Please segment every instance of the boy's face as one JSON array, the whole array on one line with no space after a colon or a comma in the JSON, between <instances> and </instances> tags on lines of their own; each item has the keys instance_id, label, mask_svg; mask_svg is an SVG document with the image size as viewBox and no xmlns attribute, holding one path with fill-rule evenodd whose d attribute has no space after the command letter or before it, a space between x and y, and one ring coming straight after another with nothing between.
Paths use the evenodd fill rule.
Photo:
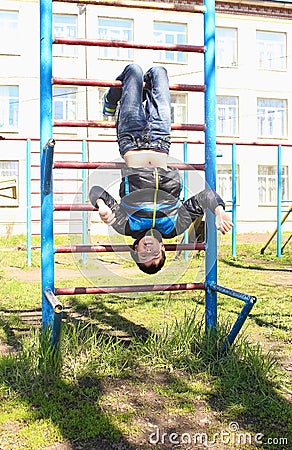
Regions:
<instances>
[{"instance_id":1,"label":"boy's face","mask_svg":"<svg viewBox=\"0 0 292 450\"><path fill-rule=\"evenodd\" d=\"M154 265L158 265L160 261L162 256L162 252L164 249L164 244L154 237L150 235L149 236L145 236L139 240L138 244L135 245L135 250L138 254L138 262L143 264L147 267Z\"/></svg>"}]
</instances>

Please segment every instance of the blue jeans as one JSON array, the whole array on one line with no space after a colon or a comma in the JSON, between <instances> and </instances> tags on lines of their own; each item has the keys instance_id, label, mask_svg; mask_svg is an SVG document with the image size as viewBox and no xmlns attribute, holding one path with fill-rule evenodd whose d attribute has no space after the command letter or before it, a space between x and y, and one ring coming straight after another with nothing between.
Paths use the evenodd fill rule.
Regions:
<instances>
[{"instance_id":1,"label":"blue jeans","mask_svg":"<svg viewBox=\"0 0 292 450\"><path fill-rule=\"evenodd\" d=\"M120 153L123 157L127 151L132 150L147 149L169 154L170 143L171 119L170 97L167 71L163 66L157 66L152 68L144 75L140 66L136 64L129 64L117 78L122 84L122 88L110 88L107 98L110 104L117 104L120 100L120 106L117 123L117 135ZM142 89L145 80L145 90ZM142 104L145 100L145 106Z\"/></svg>"}]
</instances>

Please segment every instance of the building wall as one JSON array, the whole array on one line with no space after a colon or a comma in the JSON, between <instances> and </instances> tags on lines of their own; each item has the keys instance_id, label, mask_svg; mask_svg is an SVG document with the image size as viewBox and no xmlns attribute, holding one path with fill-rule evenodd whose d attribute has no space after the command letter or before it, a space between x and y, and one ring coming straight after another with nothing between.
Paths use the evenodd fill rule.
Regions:
<instances>
[{"instance_id":1,"label":"building wall","mask_svg":"<svg viewBox=\"0 0 292 450\"><path fill-rule=\"evenodd\" d=\"M282 15L278 4L276 14L273 2L267 2L258 10L254 11L254 6L249 8L248 3L222 2L217 7L216 26L238 28L238 67L217 69L217 95L230 95L239 97L239 135L231 137L217 136L225 144L218 144L218 164L231 164L231 145L225 143L259 141L257 134L257 97L284 98L288 101L287 137L277 142L283 145L283 164L288 166L290 196L292 200L292 149L284 145L292 142L292 93L290 80L292 76L291 46L292 42L292 20L286 15L287 3ZM32 200L33 233L39 233L39 182L38 178L39 144L36 140L39 136L39 3L35 1L2 0L0 10L19 11L19 39L15 44L18 53L9 54L9 46L6 41L4 50L0 50L0 85L19 85L19 126L17 132L0 131L0 135L7 140L0 141L1 160L19 160L18 206L0 208L0 234L26 232L26 138L33 139ZM188 28L188 44L203 45L203 20L201 15L181 12L142 10L88 5L84 10L74 4L58 3L53 4L54 14L76 14L78 21L78 36L97 40L97 17L116 17L134 19L134 42L151 42L153 20L186 23ZM277 165L277 147L243 146L237 147L237 163L240 169L239 198L237 213L237 231L242 232L271 230L275 228L277 214L276 206L258 206L257 164ZM130 61L98 59L98 47L78 47L76 57L53 57L53 76L64 78L89 78L103 80L113 80ZM282 72L256 69L256 30L287 32L287 70ZM54 128L54 136L57 141L56 150L60 159L81 159L81 139L115 139L115 131L111 129L85 128ZM171 83L204 84L203 63L203 54L189 54L186 64L166 64ZM97 120L99 96L97 87L78 87L78 120ZM87 149L89 161L119 159L117 144L113 142L100 143L90 142ZM191 92L188 97L188 123L204 123L204 94ZM73 175L68 173L58 175L67 194L59 197L59 202L70 203L78 198L71 192L80 190L82 182L77 171L72 182ZM104 171L96 171L89 174L86 187L96 182L110 188L113 194L117 194L119 181L118 174ZM203 141L202 132L173 132L172 158L182 161L183 157L183 146L176 141ZM146 70L154 64L160 63L154 50L134 50L132 59ZM189 162L204 162L204 151L202 145L189 145ZM191 195L201 189L203 183L202 174L191 174L189 189ZM62 217L55 225L58 232L69 232L68 214L62 213ZM292 218L283 225L284 230L291 230ZM273 15L269 16L273 4Z\"/></svg>"}]
</instances>

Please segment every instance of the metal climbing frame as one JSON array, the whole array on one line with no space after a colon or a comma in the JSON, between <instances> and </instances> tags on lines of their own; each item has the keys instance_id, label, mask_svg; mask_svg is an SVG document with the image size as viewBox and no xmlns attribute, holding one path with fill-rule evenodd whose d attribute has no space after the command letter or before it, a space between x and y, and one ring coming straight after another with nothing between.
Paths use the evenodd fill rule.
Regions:
<instances>
[{"instance_id":1,"label":"metal climbing frame","mask_svg":"<svg viewBox=\"0 0 292 450\"><path fill-rule=\"evenodd\" d=\"M216 119L215 115L216 103L215 62L215 0L206 0L201 6L188 4L118 0L84 0L82 4L153 9L204 14L204 46L182 45L151 45L120 41L105 41L97 40L52 38L52 0L40 0L40 124L41 184L41 266L42 288L42 315L43 327L51 327L53 344L58 344L60 333L62 305L57 296L63 295L121 293L130 292L193 290L199 289L205 291L205 311L206 331L216 330L217 322L217 292L242 300L245 304L226 340L223 350L230 346L241 328L256 300L253 296L236 292L231 289L222 287L217 284L217 233L214 217L210 211L206 212L207 231L205 244L184 244L175 247L183 250L204 249L206 253L206 278L204 283L185 283L170 285L151 285L61 288L54 285L54 254L61 252L81 252L116 251L116 246L94 246L54 247L53 216L54 211L71 209L85 211L92 208L87 205L63 205L56 207L53 203L52 178L53 168L121 168L119 163L90 163L54 162L54 149L53 126L78 127L114 127L111 123L106 124L93 121L53 122L52 111L52 84L95 86L117 86L120 82L101 82L96 80L54 79L52 72L52 44L119 47L204 53L204 66L205 82L203 86L193 85L173 85L170 89L185 91L205 92L205 124L186 124L173 126L171 129L205 131L205 164L186 164L176 165L179 169L196 170L205 170L206 184L216 190ZM76 0L54 0L75 4ZM171 245L166 248L171 251Z\"/></svg>"}]
</instances>

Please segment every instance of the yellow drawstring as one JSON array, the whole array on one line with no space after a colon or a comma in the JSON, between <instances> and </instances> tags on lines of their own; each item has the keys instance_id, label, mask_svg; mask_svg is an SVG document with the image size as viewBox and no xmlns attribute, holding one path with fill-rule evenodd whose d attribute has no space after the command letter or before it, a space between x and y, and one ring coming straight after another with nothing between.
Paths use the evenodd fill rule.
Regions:
<instances>
[{"instance_id":1,"label":"yellow drawstring","mask_svg":"<svg viewBox=\"0 0 292 450\"><path fill-rule=\"evenodd\" d=\"M153 203L154 201L153 215L152 228L155 228L156 219L157 207L157 198L159 185L158 172L157 168L154 168L155 174L155 185L154 198Z\"/></svg>"}]
</instances>

